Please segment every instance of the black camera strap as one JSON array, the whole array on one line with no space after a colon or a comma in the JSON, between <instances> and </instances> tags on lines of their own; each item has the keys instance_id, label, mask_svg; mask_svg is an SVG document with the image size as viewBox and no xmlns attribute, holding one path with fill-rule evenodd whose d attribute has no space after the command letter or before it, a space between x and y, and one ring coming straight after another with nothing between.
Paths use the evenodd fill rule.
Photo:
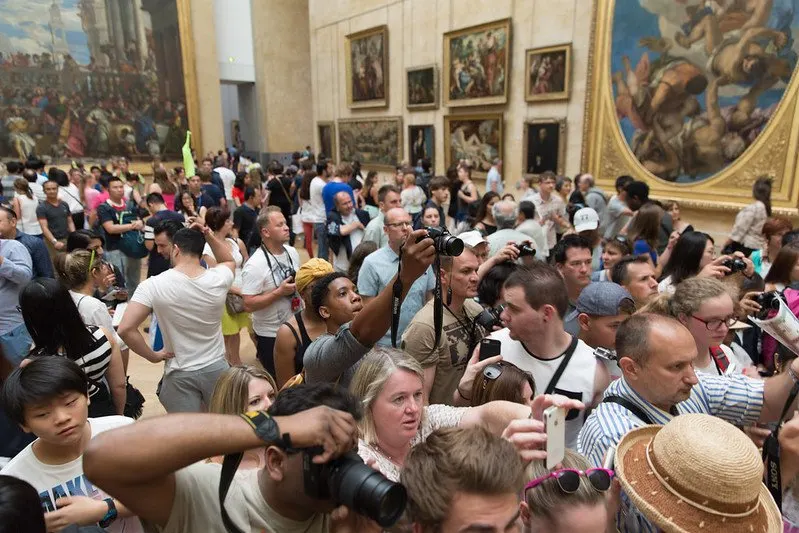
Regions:
<instances>
[{"instance_id":1,"label":"black camera strap","mask_svg":"<svg viewBox=\"0 0 799 533\"><path fill-rule=\"evenodd\" d=\"M397 348L397 335L401 310L403 285L401 279L401 271L403 246L401 245L399 250L398 259L398 265L396 278L393 285L392 298L392 312L391 335L391 339L392 347Z\"/></svg>"},{"instance_id":2,"label":"black camera strap","mask_svg":"<svg viewBox=\"0 0 799 533\"><path fill-rule=\"evenodd\" d=\"M782 510L782 484L780 466L780 447L778 438L780 429L780 425L785 418L796 397L799 392L799 382L794 382L785 404L780 418L778 421L777 426L766 439L763 446L762 453L763 460L765 464L765 483L779 509Z\"/></svg>"},{"instance_id":3,"label":"black camera strap","mask_svg":"<svg viewBox=\"0 0 799 533\"><path fill-rule=\"evenodd\" d=\"M434 320L434 341L431 354L437 349L441 338L441 334L443 323L443 308L442 293L440 275L440 257L437 253L434 262L434 271L435 279L433 316ZM392 310L391 339L392 347L397 348L397 334L399 327L400 314L402 302L402 295L403 285L401 279L401 271L403 246L401 246L398 255L399 259L396 279L393 285L392 298Z\"/></svg>"},{"instance_id":4,"label":"black camera strap","mask_svg":"<svg viewBox=\"0 0 799 533\"><path fill-rule=\"evenodd\" d=\"M233 454L225 455L224 458L220 475L219 492L218 490L221 515L222 521L229 533L243 533L233 522L226 511L225 504L225 500L234 477L237 471L244 454L240 452Z\"/></svg>"},{"instance_id":5,"label":"black camera strap","mask_svg":"<svg viewBox=\"0 0 799 533\"><path fill-rule=\"evenodd\" d=\"M578 344L578 338L574 335L570 344L564 353L563 359L556 370L548 384L543 394L552 394L557 385L559 380L567 367L575 351Z\"/></svg>"}]
</instances>

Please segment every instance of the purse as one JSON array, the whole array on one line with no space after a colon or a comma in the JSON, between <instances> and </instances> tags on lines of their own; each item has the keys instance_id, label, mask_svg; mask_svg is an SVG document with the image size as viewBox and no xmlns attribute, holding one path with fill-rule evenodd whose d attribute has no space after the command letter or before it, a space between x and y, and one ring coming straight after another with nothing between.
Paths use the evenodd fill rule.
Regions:
<instances>
[{"instance_id":1,"label":"purse","mask_svg":"<svg viewBox=\"0 0 799 533\"><path fill-rule=\"evenodd\" d=\"M226 309L229 315L234 315L239 314L245 312L243 297L239 295L232 293L228 293L226 297L225 304Z\"/></svg>"}]
</instances>

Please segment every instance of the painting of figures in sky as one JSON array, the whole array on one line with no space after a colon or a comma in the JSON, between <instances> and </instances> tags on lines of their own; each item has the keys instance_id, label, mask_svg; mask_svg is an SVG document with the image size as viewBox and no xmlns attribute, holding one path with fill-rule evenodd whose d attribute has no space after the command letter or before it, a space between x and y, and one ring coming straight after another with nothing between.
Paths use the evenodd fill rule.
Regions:
<instances>
[{"instance_id":1,"label":"painting of figures in sky","mask_svg":"<svg viewBox=\"0 0 799 533\"><path fill-rule=\"evenodd\" d=\"M24 159L31 155L65 158L103 158L113 154L148 159L156 155L178 155L185 140L188 124L176 0L26 0L3 2L0 20L0 156Z\"/></svg>"},{"instance_id":2,"label":"painting of figures in sky","mask_svg":"<svg viewBox=\"0 0 799 533\"><path fill-rule=\"evenodd\" d=\"M796 65L799 46L795 38L799 25L799 0L616 0L614 7L611 52L612 84L621 130L635 156L646 169L663 180L679 183L697 183L723 170L741 156L767 127L785 92Z\"/></svg>"}]
</instances>

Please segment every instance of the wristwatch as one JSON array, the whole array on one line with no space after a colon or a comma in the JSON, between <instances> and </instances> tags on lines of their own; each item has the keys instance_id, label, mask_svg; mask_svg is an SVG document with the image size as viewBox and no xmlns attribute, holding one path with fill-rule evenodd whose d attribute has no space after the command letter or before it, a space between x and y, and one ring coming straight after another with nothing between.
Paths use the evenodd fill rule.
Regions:
<instances>
[{"instance_id":1,"label":"wristwatch","mask_svg":"<svg viewBox=\"0 0 799 533\"><path fill-rule=\"evenodd\" d=\"M113 498L106 498L104 500L108 507L108 510L105 515L98 523L99 527L104 528L108 527L117 519L118 513Z\"/></svg>"},{"instance_id":2,"label":"wristwatch","mask_svg":"<svg viewBox=\"0 0 799 533\"><path fill-rule=\"evenodd\" d=\"M291 449L292 445L290 436L287 432L281 436L279 428L274 419L264 411L252 411L239 415L251 426L258 437L266 443L275 445L283 449Z\"/></svg>"}]
</instances>

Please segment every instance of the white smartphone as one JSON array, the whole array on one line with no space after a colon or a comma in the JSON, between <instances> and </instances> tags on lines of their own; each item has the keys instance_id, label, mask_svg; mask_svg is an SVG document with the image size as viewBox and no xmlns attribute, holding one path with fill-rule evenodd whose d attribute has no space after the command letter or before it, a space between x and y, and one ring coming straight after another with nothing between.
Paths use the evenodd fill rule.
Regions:
<instances>
[{"instance_id":1,"label":"white smartphone","mask_svg":"<svg viewBox=\"0 0 799 533\"><path fill-rule=\"evenodd\" d=\"M545 430L547 435L546 448L547 455L546 460L546 468L550 470L563 461L565 454L565 425L566 411L562 408L554 406L545 409L544 414Z\"/></svg>"},{"instance_id":2,"label":"white smartphone","mask_svg":"<svg viewBox=\"0 0 799 533\"><path fill-rule=\"evenodd\" d=\"M603 468L611 470L615 469L614 468L615 462L616 446L610 446L607 451L605 457L603 464Z\"/></svg>"}]
</instances>

